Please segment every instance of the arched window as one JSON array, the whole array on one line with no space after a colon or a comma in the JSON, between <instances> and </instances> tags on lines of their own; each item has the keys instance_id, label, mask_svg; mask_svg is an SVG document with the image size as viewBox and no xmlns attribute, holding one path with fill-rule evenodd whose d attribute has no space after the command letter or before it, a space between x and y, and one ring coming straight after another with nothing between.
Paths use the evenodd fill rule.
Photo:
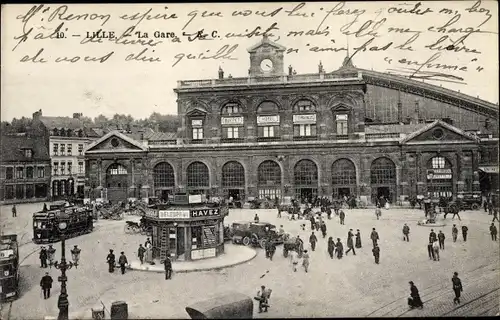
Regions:
<instances>
[{"instance_id":1,"label":"arched window","mask_svg":"<svg viewBox=\"0 0 500 320\"><path fill-rule=\"evenodd\" d=\"M375 159L372 163L371 168L371 184L382 185L387 185L391 184L391 185L396 183L396 170L395 165L392 160L384 157Z\"/></svg>"},{"instance_id":2,"label":"arched window","mask_svg":"<svg viewBox=\"0 0 500 320\"><path fill-rule=\"evenodd\" d=\"M230 161L225 164L222 168L222 188L245 188L245 174L243 166L238 162L234 161Z\"/></svg>"},{"instance_id":3,"label":"arched window","mask_svg":"<svg viewBox=\"0 0 500 320\"><path fill-rule=\"evenodd\" d=\"M280 166L275 161L267 160L259 164L258 171L258 182L259 198L264 198L268 197L272 199L281 197L281 177L282 175Z\"/></svg>"},{"instance_id":4,"label":"arched window","mask_svg":"<svg viewBox=\"0 0 500 320\"><path fill-rule=\"evenodd\" d=\"M127 174L127 170L123 165L116 163L114 163L108 167L107 173L110 175L125 175Z\"/></svg>"},{"instance_id":5,"label":"arched window","mask_svg":"<svg viewBox=\"0 0 500 320\"><path fill-rule=\"evenodd\" d=\"M294 134L294 138L300 139L306 137L314 137L317 135L316 120L316 107L313 102L307 99L301 99L295 103L293 108L294 112L293 116Z\"/></svg>"},{"instance_id":6,"label":"arched window","mask_svg":"<svg viewBox=\"0 0 500 320\"><path fill-rule=\"evenodd\" d=\"M199 105L195 105L194 109L187 113L187 121L188 131L190 134L190 138L193 143L201 143L206 136L205 128L205 120L207 112L203 106Z\"/></svg>"},{"instance_id":7,"label":"arched window","mask_svg":"<svg viewBox=\"0 0 500 320\"><path fill-rule=\"evenodd\" d=\"M193 188L204 189L210 187L209 181L209 172L208 168L204 163L200 162L192 162L187 168L187 188Z\"/></svg>"},{"instance_id":8,"label":"arched window","mask_svg":"<svg viewBox=\"0 0 500 320\"><path fill-rule=\"evenodd\" d=\"M301 160L294 166L294 180L295 186L317 186L318 180L318 172L316 164L310 160Z\"/></svg>"},{"instance_id":9,"label":"arched window","mask_svg":"<svg viewBox=\"0 0 500 320\"><path fill-rule=\"evenodd\" d=\"M174 172L173 167L169 163L165 162L161 162L154 167L153 172L153 178L155 190L157 188L171 188L175 187L175 183Z\"/></svg>"},{"instance_id":10,"label":"arched window","mask_svg":"<svg viewBox=\"0 0 500 320\"><path fill-rule=\"evenodd\" d=\"M447 198L451 198L453 194L453 179L452 166L450 162L445 157L441 156L437 156L430 159L427 164L427 184L428 196L434 198L438 198L442 197ZM472 191L472 183L466 178L466 189ZM470 177L473 174L466 169L466 177Z\"/></svg>"},{"instance_id":11,"label":"arched window","mask_svg":"<svg viewBox=\"0 0 500 320\"><path fill-rule=\"evenodd\" d=\"M350 127L349 122L350 124L350 109L347 107L342 105L332 109L333 114L334 126L336 135L342 137L340 138L347 136L349 133Z\"/></svg>"},{"instance_id":12,"label":"arched window","mask_svg":"<svg viewBox=\"0 0 500 320\"><path fill-rule=\"evenodd\" d=\"M230 102L225 104L221 110L221 120L222 134L222 138L230 140L239 139L243 138L244 128L244 118L242 114L242 109L239 103L235 102Z\"/></svg>"},{"instance_id":13,"label":"arched window","mask_svg":"<svg viewBox=\"0 0 500 320\"><path fill-rule=\"evenodd\" d=\"M279 108L278 108L277 104L271 101L263 101L257 109L257 117L258 135L258 139L267 140L276 140L280 136L279 132L280 122Z\"/></svg>"},{"instance_id":14,"label":"arched window","mask_svg":"<svg viewBox=\"0 0 500 320\"><path fill-rule=\"evenodd\" d=\"M356 170L354 165L351 160L345 159L339 159L332 164L332 185L336 185L340 186L347 185L356 185Z\"/></svg>"}]
</instances>

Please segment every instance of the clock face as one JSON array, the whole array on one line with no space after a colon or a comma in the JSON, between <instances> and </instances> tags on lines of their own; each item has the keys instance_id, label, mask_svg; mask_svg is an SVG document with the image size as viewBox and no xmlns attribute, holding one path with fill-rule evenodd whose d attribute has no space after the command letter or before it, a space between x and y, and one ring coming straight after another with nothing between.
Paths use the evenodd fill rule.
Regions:
<instances>
[{"instance_id":1,"label":"clock face","mask_svg":"<svg viewBox=\"0 0 500 320\"><path fill-rule=\"evenodd\" d=\"M263 61L262 59L260 66L263 72L269 72L273 70L273 64L272 60L268 59L264 59Z\"/></svg>"}]
</instances>

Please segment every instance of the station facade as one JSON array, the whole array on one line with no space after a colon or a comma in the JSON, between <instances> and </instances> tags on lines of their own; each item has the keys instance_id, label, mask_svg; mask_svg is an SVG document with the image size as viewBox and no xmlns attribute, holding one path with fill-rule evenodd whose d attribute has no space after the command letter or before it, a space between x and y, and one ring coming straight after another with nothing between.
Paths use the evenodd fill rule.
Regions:
<instances>
[{"instance_id":1,"label":"station facade","mask_svg":"<svg viewBox=\"0 0 500 320\"><path fill-rule=\"evenodd\" d=\"M438 196L455 197L460 193L479 191L487 193L498 189L498 105L448 89L394 75L356 68L347 57L337 71L326 72L320 62L316 73L297 74L290 65L286 74L282 46L265 38L249 49L250 61L249 76L242 78L225 77L221 68L217 79L179 81L176 91L178 98L178 114L182 120L175 142L146 144L117 131L110 132L89 146L85 153L88 188L96 198L105 193L110 201L155 196L166 199L167 195L177 192L199 193L245 200L255 198L292 196L299 199L320 196L354 195L371 202L383 195L394 203L409 197Z\"/></svg>"}]
</instances>

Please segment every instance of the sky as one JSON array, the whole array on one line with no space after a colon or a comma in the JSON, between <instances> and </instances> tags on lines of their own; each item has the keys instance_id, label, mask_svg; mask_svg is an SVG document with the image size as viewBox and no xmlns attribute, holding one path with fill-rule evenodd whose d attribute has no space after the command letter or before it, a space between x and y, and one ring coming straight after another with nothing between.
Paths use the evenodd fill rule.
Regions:
<instances>
[{"instance_id":1,"label":"sky","mask_svg":"<svg viewBox=\"0 0 500 320\"><path fill-rule=\"evenodd\" d=\"M461 78L460 83L444 82L430 82L495 103L498 103L498 7L496 1L442 1L417 3L407 1L403 2L289 3L252 3L137 5L133 4L49 5L44 5L30 17L37 5L3 5L1 15L1 119L6 121L24 116L31 117L32 113L42 108L45 116L70 116L78 111L92 118L102 114L109 117L116 113L129 114L136 118L148 117L151 113L176 114L177 109L175 89L179 80L207 79L216 78L219 66L224 69L226 76L246 77L250 63L247 49L260 41L262 37L230 37L229 33L238 34L249 32L259 26L265 29L276 23L270 39L288 48L299 49L284 55L285 66L291 65L299 73L316 73L320 60L328 73L339 68L346 55L346 50L314 52L310 48L349 48L351 54L369 40L374 39L365 51L359 50L352 59L357 67L385 72L390 69L410 67L402 59L422 65L436 53L440 56L431 62L461 67L458 71L421 67L424 71L443 72ZM81 43L87 34L100 30L113 31L117 37L131 26L142 33L147 32L149 37L141 41L162 41L154 46L120 43L104 40L100 43ZM207 56L225 45L238 47L230 54L234 59L199 59L200 52ZM127 56L140 53L145 48L149 57L157 57L161 62L126 61ZM463 41L455 45L455 50L434 50L424 47L437 42L442 37L447 37L440 44L444 48L463 37ZM181 33L195 34L202 29L209 39L215 30L217 37L212 40L190 40ZM181 42L154 37L154 31L175 34ZM103 63L83 61L86 56L101 57L112 52L111 56ZM410 45L412 50L397 49L415 34L415 39ZM56 62L57 58L65 57L79 59L75 62ZM58 37L48 38L62 22ZM303 36L291 36L290 31L305 31ZM373 46L383 47L392 42L386 50L373 51ZM134 34L126 39L138 41L138 35ZM41 49L35 60L44 59L45 63L32 61ZM189 53L196 59L187 59ZM439 33L434 31L444 26ZM236 17L234 11L241 11ZM305 35L309 31L315 35Z\"/></svg>"}]
</instances>

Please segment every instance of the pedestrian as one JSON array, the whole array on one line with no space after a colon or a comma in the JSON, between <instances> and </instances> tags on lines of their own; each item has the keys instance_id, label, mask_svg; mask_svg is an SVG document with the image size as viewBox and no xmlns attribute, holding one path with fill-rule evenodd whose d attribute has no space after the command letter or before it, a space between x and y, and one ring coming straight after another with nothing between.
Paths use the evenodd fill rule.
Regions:
<instances>
[{"instance_id":1,"label":"pedestrian","mask_svg":"<svg viewBox=\"0 0 500 320\"><path fill-rule=\"evenodd\" d=\"M42 212L47 212L48 211L46 203L44 203L43 207Z\"/></svg>"},{"instance_id":2,"label":"pedestrian","mask_svg":"<svg viewBox=\"0 0 500 320\"><path fill-rule=\"evenodd\" d=\"M444 250L445 249L444 242L445 238L445 234L440 230L437 236L438 238L439 244L439 248Z\"/></svg>"},{"instance_id":3,"label":"pedestrian","mask_svg":"<svg viewBox=\"0 0 500 320\"><path fill-rule=\"evenodd\" d=\"M458 230L455 224L453 224L452 230L452 234L453 242L456 242L458 234Z\"/></svg>"},{"instance_id":4,"label":"pedestrian","mask_svg":"<svg viewBox=\"0 0 500 320\"><path fill-rule=\"evenodd\" d=\"M122 276L124 274L125 274L126 265L128 264L128 261L123 251L122 251L120 256L118 262L120 266Z\"/></svg>"},{"instance_id":5,"label":"pedestrian","mask_svg":"<svg viewBox=\"0 0 500 320\"><path fill-rule=\"evenodd\" d=\"M42 246L39 255L40 262L41 264L41 268L47 268L47 261L48 255L47 251L44 246Z\"/></svg>"},{"instance_id":6,"label":"pedestrian","mask_svg":"<svg viewBox=\"0 0 500 320\"><path fill-rule=\"evenodd\" d=\"M455 205L457 206L453 206L452 211L453 209L453 214L452 219L456 218L454 217L457 216L458 216L458 218L461 222L461 219L459 215L459 207L460 209L459 205Z\"/></svg>"},{"instance_id":7,"label":"pedestrian","mask_svg":"<svg viewBox=\"0 0 500 320\"><path fill-rule=\"evenodd\" d=\"M403 234L403 241L405 241L409 242L409 236L410 230L409 225L408 227L406 223L405 223L402 230Z\"/></svg>"},{"instance_id":8,"label":"pedestrian","mask_svg":"<svg viewBox=\"0 0 500 320\"><path fill-rule=\"evenodd\" d=\"M164 258L166 259L163 261L165 273L165 280L167 280L171 279L172 273L172 263L168 255Z\"/></svg>"},{"instance_id":9,"label":"pedestrian","mask_svg":"<svg viewBox=\"0 0 500 320\"><path fill-rule=\"evenodd\" d=\"M462 233L464 242L468 241L467 240L468 227L464 225L460 228L462 229Z\"/></svg>"},{"instance_id":10,"label":"pedestrian","mask_svg":"<svg viewBox=\"0 0 500 320\"><path fill-rule=\"evenodd\" d=\"M311 247L312 251L315 251L316 244L318 240L317 239L317 238L314 233L314 231L313 231L309 238L309 240Z\"/></svg>"},{"instance_id":11,"label":"pedestrian","mask_svg":"<svg viewBox=\"0 0 500 320\"><path fill-rule=\"evenodd\" d=\"M260 220L258 215L256 213L254 217L254 222L257 223L259 223Z\"/></svg>"},{"instance_id":12,"label":"pedestrian","mask_svg":"<svg viewBox=\"0 0 500 320\"><path fill-rule=\"evenodd\" d=\"M142 245L143 244L139 244L138 252L138 256L140 260L141 266L144 262L144 257L146 250Z\"/></svg>"},{"instance_id":13,"label":"pedestrian","mask_svg":"<svg viewBox=\"0 0 500 320\"><path fill-rule=\"evenodd\" d=\"M351 250L353 251L353 255L356 255L354 247L353 239L354 235L352 231L352 229L350 229L348 233L347 244L348 249L345 253L347 257L347 255Z\"/></svg>"},{"instance_id":14,"label":"pedestrian","mask_svg":"<svg viewBox=\"0 0 500 320\"><path fill-rule=\"evenodd\" d=\"M458 278L458 274L459 273L455 272L452 278L453 291L454 289L455 296L454 301L453 299L454 304L460 304L460 299L461 293L463 290L462 284L460 278Z\"/></svg>"},{"instance_id":15,"label":"pedestrian","mask_svg":"<svg viewBox=\"0 0 500 320\"><path fill-rule=\"evenodd\" d=\"M144 247L147 248L148 248L148 246L152 247L152 244L150 238L148 237L145 242Z\"/></svg>"},{"instance_id":16,"label":"pedestrian","mask_svg":"<svg viewBox=\"0 0 500 320\"><path fill-rule=\"evenodd\" d=\"M329 205L326 209L327 218L330 220L331 219L332 211Z\"/></svg>"},{"instance_id":17,"label":"pedestrian","mask_svg":"<svg viewBox=\"0 0 500 320\"><path fill-rule=\"evenodd\" d=\"M435 240L432 245L434 256L434 261L438 261L440 260L439 251L440 247L437 240Z\"/></svg>"},{"instance_id":18,"label":"pedestrian","mask_svg":"<svg viewBox=\"0 0 500 320\"><path fill-rule=\"evenodd\" d=\"M152 246L151 242L146 242L145 249L146 249L145 254L145 262L149 264L153 264L152 247Z\"/></svg>"},{"instance_id":19,"label":"pedestrian","mask_svg":"<svg viewBox=\"0 0 500 320\"><path fill-rule=\"evenodd\" d=\"M498 217L498 208L495 206L493 210L493 217L492 221L493 223L496 219L497 222L500 221Z\"/></svg>"},{"instance_id":20,"label":"pedestrian","mask_svg":"<svg viewBox=\"0 0 500 320\"><path fill-rule=\"evenodd\" d=\"M381 215L381 211L380 206L377 205L376 209L375 210L376 219L379 220L379 218Z\"/></svg>"},{"instance_id":21,"label":"pedestrian","mask_svg":"<svg viewBox=\"0 0 500 320\"><path fill-rule=\"evenodd\" d=\"M488 199L486 198L483 202L483 204L484 212L488 212Z\"/></svg>"},{"instance_id":22,"label":"pedestrian","mask_svg":"<svg viewBox=\"0 0 500 320\"><path fill-rule=\"evenodd\" d=\"M322 234L323 238L325 238L327 234L327 229L326 225L324 221L321 221L320 227Z\"/></svg>"},{"instance_id":23,"label":"pedestrian","mask_svg":"<svg viewBox=\"0 0 500 320\"><path fill-rule=\"evenodd\" d=\"M379 236L378 233L375 228L373 228L370 236L371 239L373 244L373 246L374 248L376 244L377 246L377 241L379 240Z\"/></svg>"},{"instance_id":24,"label":"pedestrian","mask_svg":"<svg viewBox=\"0 0 500 320\"><path fill-rule=\"evenodd\" d=\"M493 241L497 241L497 235L498 231L494 223L492 221L490 228L489 227L490 231L491 237Z\"/></svg>"},{"instance_id":25,"label":"pedestrian","mask_svg":"<svg viewBox=\"0 0 500 320\"><path fill-rule=\"evenodd\" d=\"M278 214L277 215L278 218L281 218L281 211L279 207L277 207Z\"/></svg>"},{"instance_id":26,"label":"pedestrian","mask_svg":"<svg viewBox=\"0 0 500 320\"><path fill-rule=\"evenodd\" d=\"M259 301L259 313L266 312L268 311L269 305L269 301L272 290L266 290L265 286L263 284L260 291L258 291L256 299Z\"/></svg>"},{"instance_id":27,"label":"pedestrian","mask_svg":"<svg viewBox=\"0 0 500 320\"><path fill-rule=\"evenodd\" d=\"M361 238L360 230L358 228L357 230L355 242L355 247L359 249L360 248L362 247Z\"/></svg>"},{"instance_id":28,"label":"pedestrian","mask_svg":"<svg viewBox=\"0 0 500 320\"><path fill-rule=\"evenodd\" d=\"M311 230L315 230L316 228L316 224L315 219L313 215L311 215L310 220Z\"/></svg>"},{"instance_id":29,"label":"pedestrian","mask_svg":"<svg viewBox=\"0 0 500 320\"><path fill-rule=\"evenodd\" d=\"M333 237L329 237L328 242L328 253L331 258L332 260L333 258L333 256L335 248L335 244L333 240Z\"/></svg>"},{"instance_id":30,"label":"pedestrian","mask_svg":"<svg viewBox=\"0 0 500 320\"><path fill-rule=\"evenodd\" d=\"M339 216L339 212L340 206L338 201L336 199L333 204L334 212L336 216Z\"/></svg>"},{"instance_id":31,"label":"pedestrian","mask_svg":"<svg viewBox=\"0 0 500 320\"><path fill-rule=\"evenodd\" d=\"M337 242L335 246L336 247L335 250L337 254L337 258L340 259L342 258L344 249L343 248L343 244L341 242L340 238L337 238Z\"/></svg>"},{"instance_id":32,"label":"pedestrian","mask_svg":"<svg viewBox=\"0 0 500 320\"><path fill-rule=\"evenodd\" d=\"M294 250L293 249L290 253L290 258L292 266L293 271L295 272L297 271L298 259L298 253Z\"/></svg>"},{"instance_id":33,"label":"pedestrian","mask_svg":"<svg viewBox=\"0 0 500 320\"><path fill-rule=\"evenodd\" d=\"M346 224L344 222L345 218L345 214L343 210L340 210L339 212L340 224L342 225Z\"/></svg>"},{"instance_id":34,"label":"pedestrian","mask_svg":"<svg viewBox=\"0 0 500 320\"><path fill-rule=\"evenodd\" d=\"M378 245L375 245L373 249L372 250L372 251L375 261L376 264L379 264L380 253L380 249Z\"/></svg>"},{"instance_id":35,"label":"pedestrian","mask_svg":"<svg viewBox=\"0 0 500 320\"><path fill-rule=\"evenodd\" d=\"M410 286L410 298L408 299L408 303L411 309L418 307L418 308L422 309L423 307L423 303L420 298L418 289L417 288L412 281L409 282Z\"/></svg>"},{"instance_id":36,"label":"pedestrian","mask_svg":"<svg viewBox=\"0 0 500 320\"><path fill-rule=\"evenodd\" d=\"M109 273L113 273L114 271L115 265L116 259L115 261L115 256L113 252L113 250L109 249L110 253L108 254L106 259L108 264L108 269Z\"/></svg>"},{"instance_id":37,"label":"pedestrian","mask_svg":"<svg viewBox=\"0 0 500 320\"><path fill-rule=\"evenodd\" d=\"M488 215L492 215L493 211L493 205L492 201L489 201L487 205L488 211Z\"/></svg>"},{"instance_id":38,"label":"pedestrian","mask_svg":"<svg viewBox=\"0 0 500 320\"><path fill-rule=\"evenodd\" d=\"M47 257L49 261L49 263L50 269L54 263L54 261L56 249L50 244L48 249L47 250Z\"/></svg>"},{"instance_id":39,"label":"pedestrian","mask_svg":"<svg viewBox=\"0 0 500 320\"><path fill-rule=\"evenodd\" d=\"M43 293L44 299L49 299L50 297L50 291L52 286L53 280L51 276L46 271L45 276L43 276L40 282L40 285L42 289Z\"/></svg>"},{"instance_id":40,"label":"pedestrian","mask_svg":"<svg viewBox=\"0 0 500 320\"><path fill-rule=\"evenodd\" d=\"M276 251L276 244L274 240L270 240L269 243L270 241L270 246L269 259L272 261L274 255Z\"/></svg>"},{"instance_id":41,"label":"pedestrian","mask_svg":"<svg viewBox=\"0 0 500 320\"><path fill-rule=\"evenodd\" d=\"M304 250L302 258L303 260L302 265L304 268L306 273L308 272L309 264L310 264L309 259L310 258L307 250Z\"/></svg>"},{"instance_id":42,"label":"pedestrian","mask_svg":"<svg viewBox=\"0 0 500 320\"><path fill-rule=\"evenodd\" d=\"M431 260L435 260L435 257L433 247L433 243L431 242L429 242L427 247L428 251L429 259Z\"/></svg>"},{"instance_id":43,"label":"pedestrian","mask_svg":"<svg viewBox=\"0 0 500 320\"><path fill-rule=\"evenodd\" d=\"M429 235L429 242L433 242L432 243L437 240L437 236L433 229L431 229L431 231Z\"/></svg>"},{"instance_id":44,"label":"pedestrian","mask_svg":"<svg viewBox=\"0 0 500 320\"><path fill-rule=\"evenodd\" d=\"M17 217L17 211L15 203L12 208L12 217Z\"/></svg>"}]
</instances>

